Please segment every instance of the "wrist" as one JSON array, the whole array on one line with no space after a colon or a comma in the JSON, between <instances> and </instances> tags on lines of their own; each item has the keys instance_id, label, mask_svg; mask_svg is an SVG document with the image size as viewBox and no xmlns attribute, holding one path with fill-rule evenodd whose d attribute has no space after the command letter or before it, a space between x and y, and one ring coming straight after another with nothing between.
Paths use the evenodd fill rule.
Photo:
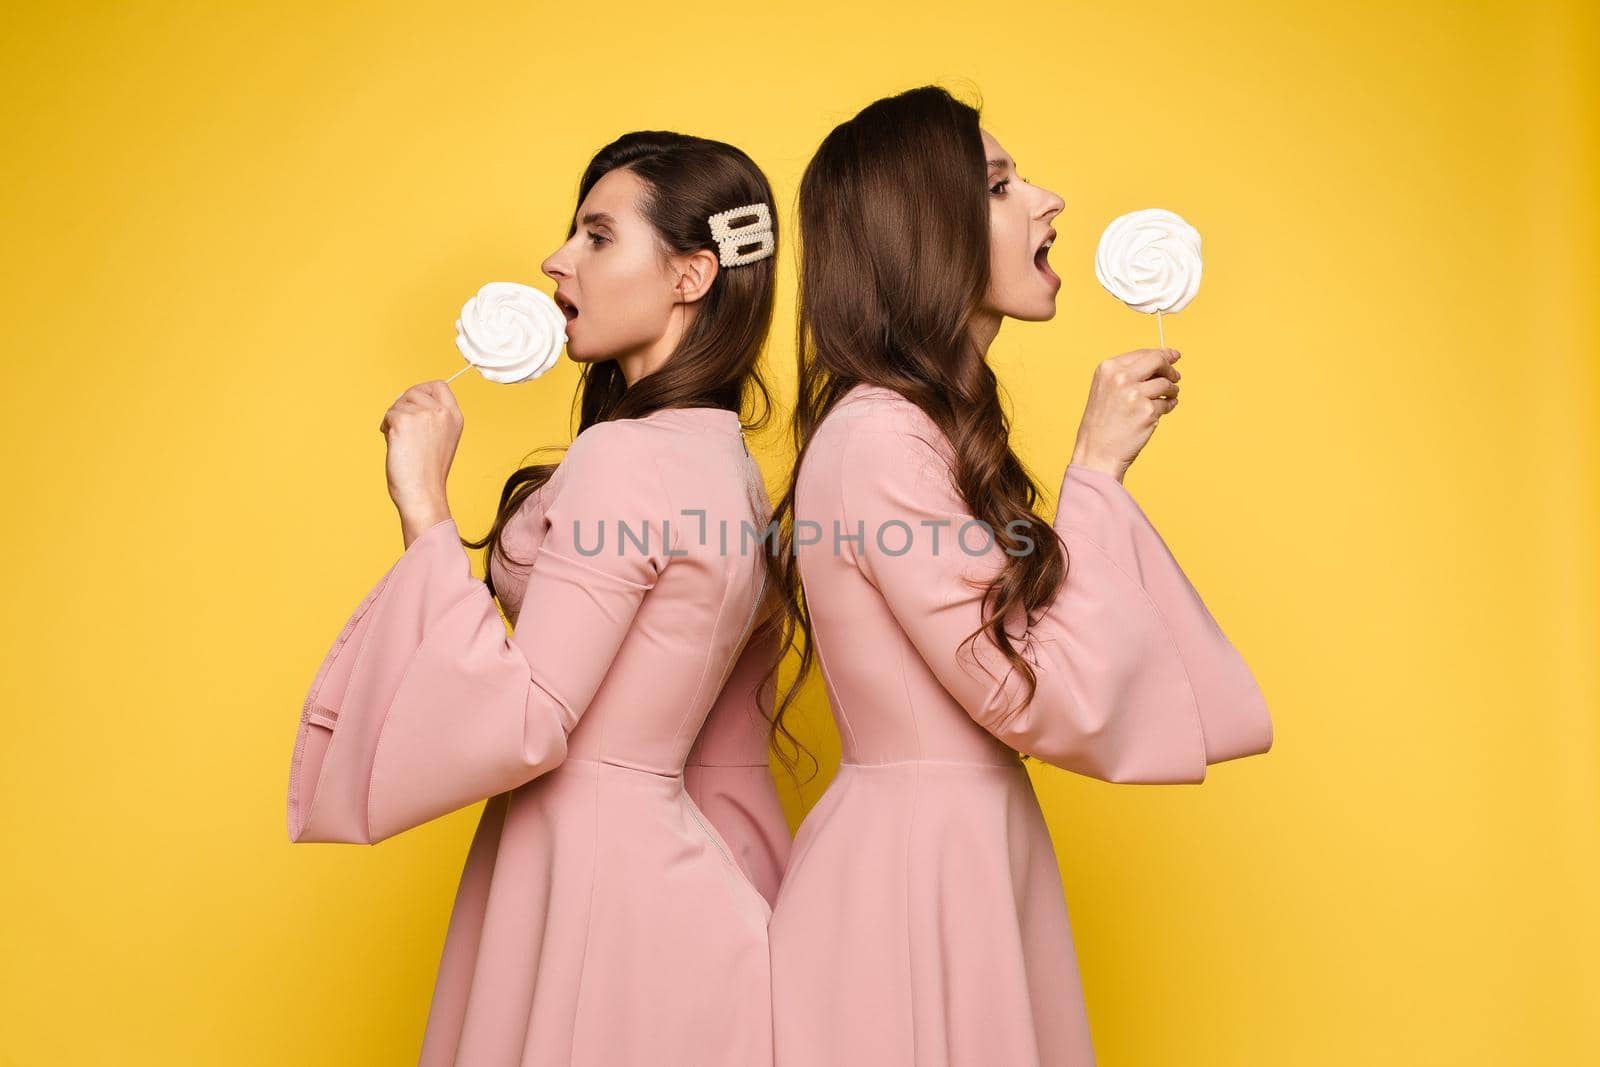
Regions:
<instances>
[{"instance_id":1,"label":"wrist","mask_svg":"<svg viewBox=\"0 0 1600 1067\"><path fill-rule=\"evenodd\" d=\"M407 504L399 507L404 545L407 549L426 531L452 517L446 502L441 499L429 499L412 504Z\"/></svg>"},{"instance_id":2,"label":"wrist","mask_svg":"<svg viewBox=\"0 0 1600 1067\"><path fill-rule=\"evenodd\" d=\"M1127 465L1119 462L1106 460L1089 454L1080 450L1075 450L1068 465L1102 473L1116 480L1120 483L1127 469Z\"/></svg>"}]
</instances>

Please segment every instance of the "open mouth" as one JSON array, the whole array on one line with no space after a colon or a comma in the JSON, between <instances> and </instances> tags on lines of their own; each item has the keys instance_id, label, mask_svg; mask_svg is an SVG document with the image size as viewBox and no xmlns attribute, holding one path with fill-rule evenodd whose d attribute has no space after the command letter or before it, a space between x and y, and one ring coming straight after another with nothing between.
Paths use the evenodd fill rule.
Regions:
<instances>
[{"instance_id":1,"label":"open mouth","mask_svg":"<svg viewBox=\"0 0 1600 1067\"><path fill-rule=\"evenodd\" d=\"M1036 268L1049 279L1059 285L1060 280L1048 263L1048 254L1057 234L1052 228L1047 234L1042 244L1035 252L1034 261Z\"/></svg>"},{"instance_id":2,"label":"open mouth","mask_svg":"<svg viewBox=\"0 0 1600 1067\"><path fill-rule=\"evenodd\" d=\"M554 300L565 316L568 322L573 321L578 316L579 312L575 305L567 298L559 292L554 295Z\"/></svg>"}]
</instances>

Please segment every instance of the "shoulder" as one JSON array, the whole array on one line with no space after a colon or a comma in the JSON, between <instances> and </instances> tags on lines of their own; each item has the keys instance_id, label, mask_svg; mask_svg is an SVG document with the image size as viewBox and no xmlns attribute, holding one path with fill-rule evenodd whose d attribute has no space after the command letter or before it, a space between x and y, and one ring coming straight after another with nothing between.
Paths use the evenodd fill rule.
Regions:
<instances>
[{"instance_id":1,"label":"shoulder","mask_svg":"<svg viewBox=\"0 0 1600 1067\"><path fill-rule=\"evenodd\" d=\"M836 428L871 426L885 431L908 432L921 436L944 437L936 422L917 404L897 391L878 385L858 384L847 392L824 417L818 429L833 424Z\"/></svg>"},{"instance_id":2,"label":"shoulder","mask_svg":"<svg viewBox=\"0 0 1600 1067\"><path fill-rule=\"evenodd\" d=\"M661 439L657 428L635 420L609 420L586 427L568 447L552 479L554 499L610 497L620 494L630 501L658 498L664 494L659 459Z\"/></svg>"},{"instance_id":3,"label":"shoulder","mask_svg":"<svg viewBox=\"0 0 1600 1067\"><path fill-rule=\"evenodd\" d=\"M654 429L648 422L632 419L612 419L595 423L582 430L569 447L568 456L611 451L637 449L647 444L654 437Z\"/></svg>"},{"instance_id":4,"label":"shoulder","mask_svg":"<svg viewBox=\"0 0 1600 1067\"><path fill-rule=\"evenodd\" d=\"M962 510L955 479L953 449L935 422L908 400L881 403L854 405L833 431L835 439L830 447L842 511L848 520L886 515L897 516Z\"/></svg>"},{"instance_id":5,"label":"shoulder","mask_svg":"<svg viewBox=\"0 0 1600 1067\"><path fill-rule=\"evenodd\" d=\"M913 472L940 480L949 480L955 456L948 437L924 410L898 393L874 388L869 394L854 394L828 414L819 426L814 440L840 456L846 478L857 482L903 477Z\"/></svg>"},{"instance_id":6,"label":"shoulder","mask_svg":"<svg viewBox=\"0 0 1600 1067\"><path fill-rule=\"evenodd\" d=\"M642 420L620 419L595 423L579 433L567 450L561 466L575 470L620 473L627 471L653 471L656 465L653 459L663 443L662 429Z\"/></svg>"}]
</instances>

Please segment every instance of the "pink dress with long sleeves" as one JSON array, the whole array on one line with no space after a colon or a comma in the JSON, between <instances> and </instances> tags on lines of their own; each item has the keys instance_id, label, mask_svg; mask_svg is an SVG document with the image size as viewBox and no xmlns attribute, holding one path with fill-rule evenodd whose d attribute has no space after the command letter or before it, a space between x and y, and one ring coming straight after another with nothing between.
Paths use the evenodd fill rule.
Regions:
<instances>
[{"instance_id":1,"label":"pink dress with long sleeves","mask_svg":"<svg viewBox=\"0 0 1600 1067\"><path fill-rule=\"evenodd\" d=\"M373 843L475 802L487 800L466 858L447 934L419 1061L422 1067L687 1064L744 1067L772 1060L767 922L790 840L766 760L766 721L773 688L756 684L775 650L771 629L759 623L767 601L759 544L742 551L741 529L764 530L771 506L734 411L697 407L599 423L579 434L548 482L525 502L503 532L509 560L491 559L511 633L447 519L420 535L352 613L317 672L303 709L292 757L287 816L291 841Z\"/></svg>"},{"instance_id":2,"label":"pink dress with long sleeves","mask_svg":"<svg viewBox=\"0 0 1600 1067\"><path fill-rule=\"evenodd\" d=\"M865 384L853 387L819 425L799 473L795 519L817 522L821 536L798 551L824 679L842 741L842 766L796 835L771 924L776 1064L785 1067L1081 1067L1095 1060L1056 857L1020 753L1110 782L1190 783L1203 781L1209 764L1269 750L1272 724L1256 682L1139 506L1116 478L1074 464L1065 469L1054 527L1066 545L1069 571L1060 595L1027 627L1018 615L1009 632L1038 675L1036 696L1019 709L1022 681L987 634L957 651L981 620L982 581L998 571L1004 553L974 521L947 471L950 443L927 415L894 390Z\"/></svg>"}]
</instances>

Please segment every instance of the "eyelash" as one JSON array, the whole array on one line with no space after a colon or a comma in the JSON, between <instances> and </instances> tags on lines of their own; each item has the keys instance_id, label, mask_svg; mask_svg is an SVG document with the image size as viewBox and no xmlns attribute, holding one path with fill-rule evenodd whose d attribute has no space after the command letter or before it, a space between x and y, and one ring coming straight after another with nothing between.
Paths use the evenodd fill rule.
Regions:
<instances>
[{"instance_id":1,"label":"eyelash","mask_svg":"<svg viewBox=\"0 0 1600 1067\"><path fill-rule=\"evenodd\" d=\"M592 242L605 242L609 239L590 230L588 234Z\"/></svg>"},{"instance_id":2,"label":"eyelash","mask_svg":"<svg viewBox=\"0 0 1600 1067\"><path fill-rule=\"evenodd\" d=\"M1001 180L996 186L990 188L990 192L995 195L1003 195L1001 191L1010 183L1010 179Z\"/></svg>"}]
</instances>

